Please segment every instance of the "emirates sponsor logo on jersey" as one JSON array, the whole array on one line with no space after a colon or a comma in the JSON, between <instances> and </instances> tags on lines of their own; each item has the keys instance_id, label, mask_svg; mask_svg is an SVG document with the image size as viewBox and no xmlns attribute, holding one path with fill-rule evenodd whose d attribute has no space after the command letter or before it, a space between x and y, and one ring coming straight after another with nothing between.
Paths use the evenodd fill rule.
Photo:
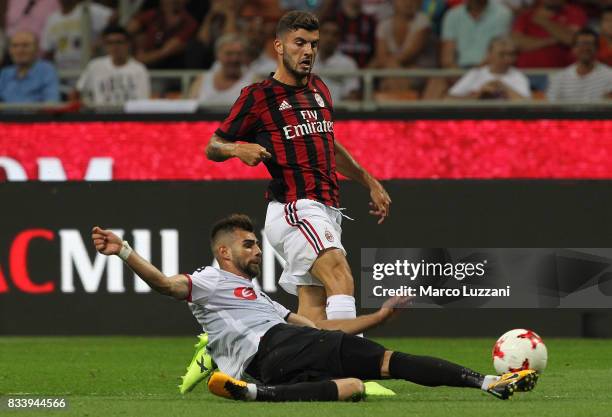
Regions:
<instances>
[{"instance_id":1,"label":"emirates sponsor logo on jersey","mask_svg":"<svg viewBox=\"0 0 612 417\"><path fill-rule=\"evenodd\" d=\"M284 136L286 140L290 140L308 135L320 133L333 133L333 121L323 120L319 121L318 117L319 115L317 111L307 110L302 110L300 113L305 123L293 125L287 125L283 127Z\"/></svg>"},{"instance_id":2,"label":"emirates sponsor logo on jersey","mask_svg":"<svg viewBox=\"0 0 612 417\"><path fill-rule=\"evenodd\" d=\"M258 297L257 296L253 288L247 287L239 287L234 289L234 294L236 297L248 300L254 300Z\"/></svg>"}]
</instances>

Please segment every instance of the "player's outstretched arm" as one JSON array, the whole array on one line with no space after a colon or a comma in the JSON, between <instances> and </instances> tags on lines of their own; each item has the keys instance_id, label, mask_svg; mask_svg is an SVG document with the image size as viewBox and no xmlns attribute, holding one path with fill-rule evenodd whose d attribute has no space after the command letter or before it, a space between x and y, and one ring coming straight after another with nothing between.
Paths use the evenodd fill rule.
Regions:
<instances>
[{"instance_id":1,"label":"player's outstretched arm","mask_svg":"<svg viewBox=\"0 0 612 417\"><path fill-rule=\"evenodd\" d=\"M213 134L206 148L206 155L208 159L217 162L221 162L234 157L238 158L247 165L254 166L267 159L271 158L271 154L263 147L254 143L238 143L226 140L215 134Z\"/></svg>"},{"instance_id":2,"label":"player's outstretched arm","mask_svg":"<svg viewBox=\"0 0 612 417\"><path fill-rule=\"evenodd\" d=\"M117 255L144 281L154 290L162 294L167 295L180 300L186 299L189 295L189 283L188 278L183 275L176 275L172 277L167 277L153 265L128 246L127 242L123 241L111 231L95 226L92 230L92 239L97 251L108 256Z\"/></svg>"},{"instance_id":3,"label":"player's outstretched arm","mask_svg":"<svg viewBox=\"0 0 612 417\"><path fill-rule=\"evenodd\" d=\"M385 322L398 313L400 308L406 308L412 299L408 297L393 297L385 301L380 309L374 313L370 314L360 315L353 319L323 320L316 322L317 326L322 329L333 330L339 330L349 334L360 334L367 330L377 326Z\"/></svg>"},{"instance_id":4,"label":"player's outstretched arm","mask_svg":"<svg viewBox=\"0 0 612 417\"><path fill-rule=\"evenodd\" d=\"M304 316L299 315L295 313L290 313L286 320L289 324L295 325L297 326L308 327L317 328L314 322Z\"/></svg>"},{"instance_id":5,"label":"player's outstretched arm","mask_svg":"<svg viewBox=\"0 0 612 417\"><path fill-rule=\"evenodd\" d=\"M370 190L370 196L371 200L369 213L379 218L378 224L382 223L388 216L391 202L389 195L382 185L353 158L343 145L342 145L335 139L336 168L338 172L347 177L358 182Z\"/></svg>"}]
</instances>

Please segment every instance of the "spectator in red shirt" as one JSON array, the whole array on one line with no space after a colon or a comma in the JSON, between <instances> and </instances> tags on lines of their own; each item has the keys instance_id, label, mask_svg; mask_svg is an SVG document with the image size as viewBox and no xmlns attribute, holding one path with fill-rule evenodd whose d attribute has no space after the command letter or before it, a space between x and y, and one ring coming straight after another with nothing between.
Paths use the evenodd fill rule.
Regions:
<instances>
[{"instance_id":1,"label":"spectator in red shirt","mask_svg":"<svg viewBox=\"0 0 612 417\"><path fill-rule=\"evenodd\" d=\"M538 4L518 16L513 29L513 38L518 47L519 53L516 66L526 68L555 67L563 67L569 65L573 60L571 53L571 45L574 34L587 23L587 17L584 11L578 6L567 4L566 0L541 0Z\"/></svg>"},{"instance_id":2,"label":"spectator in red shirt","mask_svg":"<svg viewBox=\"0 0 612 417\"><path fill-rule=\"evenodd\" d=\"M339 12L335 15L335 19L340 27L343 35L339 48L341 52L349 56L355 60L360 68L366 67L374 54L376 40L375 36L376 32L376 21L374 17L363 13L362 8L361 0L342 0L340 6Z\"/></svg>"},{"instance_id":3,"label":"spectator in red shirt","mask_svg":"<svg viewBox=\"0 0 612 417\"><path fill-rule=\"evenodd\" d=\"M598 60L603 63L609 66L612 66L612 7L605 8L601 16L600 31L600 36L598 52Z\"/></svg>"},{"instance_id":4,"label":"spectator in red shirt","mask_svg":"<svg viewBox=\"0 0 612 417\"><path fill-rule=\"evenodd\" d=\"M136 35L135 58L150 68L182 68L184 64L183 52L187 43L194 35L198 27L197 21L186 11L186 0L160 0L159 8L144 11L132 19L129 23L127 29L130 34Z\"/></svg>"}]
</instances>

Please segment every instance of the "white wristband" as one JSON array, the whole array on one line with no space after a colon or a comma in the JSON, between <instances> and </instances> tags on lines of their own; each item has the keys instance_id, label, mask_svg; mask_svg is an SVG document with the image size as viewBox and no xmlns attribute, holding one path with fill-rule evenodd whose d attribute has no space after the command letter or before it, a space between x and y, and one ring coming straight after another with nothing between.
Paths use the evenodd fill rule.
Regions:
<instances>
[{"instance_id":1,"label":"white wristband","mask_svg":"<svg viewBox=\"0 0 612 417\"><path fill-rule=\"evenodd\" d=\"M122 243L122 247L118 255L123 261L127 261L127 260L129 256L132 252L133 251L128 242L124 240Z\"/></svg>"}]
</instances>

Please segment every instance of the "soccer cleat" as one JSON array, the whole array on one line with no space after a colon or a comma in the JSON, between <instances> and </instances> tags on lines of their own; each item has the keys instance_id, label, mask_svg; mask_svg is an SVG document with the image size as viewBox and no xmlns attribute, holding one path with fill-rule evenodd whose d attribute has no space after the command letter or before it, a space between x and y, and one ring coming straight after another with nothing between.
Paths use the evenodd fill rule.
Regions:
<instances>
[{"instance_id":1,"label":"soccer cleat","mask_svg":"<svg viewBox=\"0 0 612 417\"><path fill-rule=\"evenodd\" d=\"M230 399L246 401L248 393L247 382L239 380L233 378L228 375L221 372L214 372L208 382L208 387L210 392L218 396Z\"/></svg>"},{"instance_id":2,"label":"soccer cleat","mask_svg":"<svg viewBox=\"0 0 612 417\"><path fill-rule=\"evenodd\" d=\"M517 372L526 374L516 383L516 392L527 392L533 390L538 380L539 375L536 371L530 370L522 370Z\"/></svg>"},{"instance_id":3,"label":"soccer cleat","mask_svg":"<svg viewBox=\"0 0 612 417\"><path fill-rule=\"evenodd\" d=\"M396 394L395 392L381 385L377 382L373 381L369 381L364 383L365 391L365 396L380 396L384 397L395 396Z\"/></svg>"},{"instance_id":4,"label":"soccer cleat","mask_svg":"<svg viewBox=\"0 0 612 417\"><path fill-rule=\"evenodd\" d=\"M182 382L179 386L180 393L184 394L193 390L198 383L209 377L216 367L211 357L208 353L206 348L208 341L208 335L204 333L198 336L198 343L194 345L196 350L190 363L187 368L187 373L182 378Z\"/></svg>"},{"instance_id":5,"label":"soccer cleat","mask_svg":"<svg viewBox=\"0 0 612 417\"><path fill-rule=\"evenodd\" d=\"M499 379L488 386L487 391L498 398L504 400L508 399L517 391L524 392L533 390L536 384L538 376L536 372L532 370L520 370L522 371L512 372L501 375Z\"/></svg>"}]
</instances>

